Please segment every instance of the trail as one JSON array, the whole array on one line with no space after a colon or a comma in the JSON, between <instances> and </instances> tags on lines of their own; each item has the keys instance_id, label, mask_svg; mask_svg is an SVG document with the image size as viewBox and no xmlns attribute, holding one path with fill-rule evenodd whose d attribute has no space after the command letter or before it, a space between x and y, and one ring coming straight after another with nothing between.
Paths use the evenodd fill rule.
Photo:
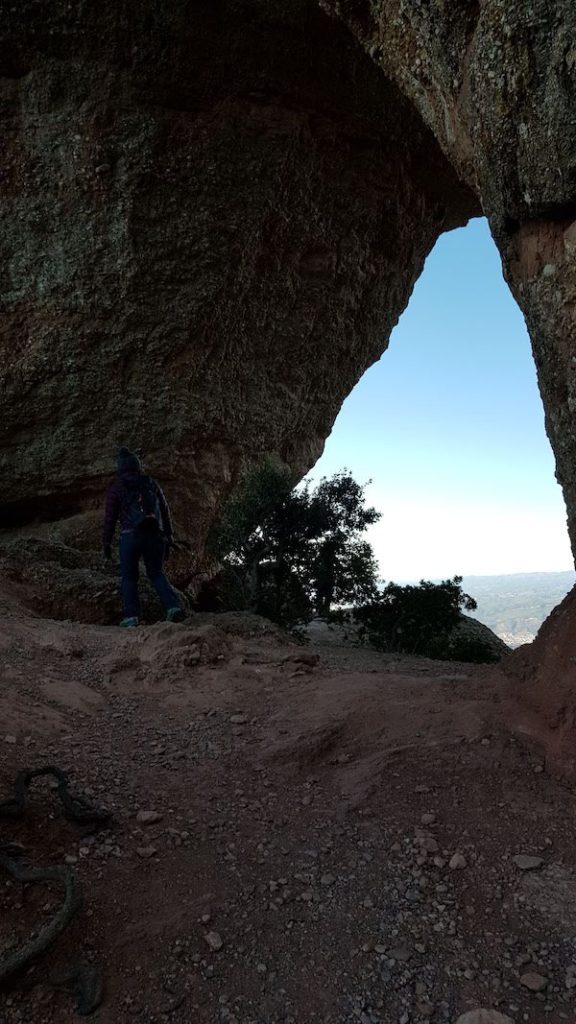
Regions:
<instances>
[{"instance_id":1,"label":"trail","mask_svg":"<svg viewBox=\"0 0 576 1024\"><path fill-rule=\"evenodd\" d=\"M99 1024L213 1022L220 1024L414 1024L421 1021L452 1022L473 1007L495 1007L517 1022L575 1022L576 958L576 849L573 793L548 776L539 760L516 743L502 724L502 679L499 669L388 656L336 646L299 647L257 618L197 616L183 625L160 624L129 632L34 618L0 595L0 796L7 795L18 770L50 762L67 771L76 790L115 815L109 828L79 827L64 819L48 786L37 783L24 821L0 823L2 839L23 843L33 863L69 864L79 873L85 906L44 958L0 996L1 1024L55 1024L78 1019L68 995L48 982L80 963L99 968L105 984L104 1003L94 1018ZM39 928L58 903L59 893L2 880L0 891L0 949L7 951ZM524 871L514 859L519 854L542 859Z\"/></svg>"}]
</instances>

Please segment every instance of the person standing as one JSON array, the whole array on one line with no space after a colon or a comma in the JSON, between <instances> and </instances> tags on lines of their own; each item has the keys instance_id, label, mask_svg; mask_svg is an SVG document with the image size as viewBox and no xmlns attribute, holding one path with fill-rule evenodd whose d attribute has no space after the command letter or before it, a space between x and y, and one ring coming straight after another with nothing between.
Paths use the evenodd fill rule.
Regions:
<instances>
[{"instance_id":1,"label":"person standing","mask_svg":"<svg viewBox=\"0 0 576 1024\"><path fill-rule=\"evenodd\" d=\"M117 473L108 486L106 497L103 532L103 554L108 562L111 558L113 538L118 520L120 525L119 549L123 611L122 627L135 627L139 624L140 608L138 589L139 563L142 558L148 578L155 589L166 613L167 622L181 622L185 615L180 599L164 574L164 564L173 543L172 523L166 499L158 482L144 473L138 456L123 446L117 456Z\"/></svg>"}]
</instances>

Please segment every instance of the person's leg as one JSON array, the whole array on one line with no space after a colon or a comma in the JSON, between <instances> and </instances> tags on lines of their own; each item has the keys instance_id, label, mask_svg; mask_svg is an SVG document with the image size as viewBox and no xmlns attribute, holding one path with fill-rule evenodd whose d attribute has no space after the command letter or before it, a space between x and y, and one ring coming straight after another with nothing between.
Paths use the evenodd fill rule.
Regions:
<instances>
[{"instance_id":1,"label":"person's leg","mask_svg":"<svg viewBox=\"0 0 576 1024\"><path fill-rule=\"evenodd\" d=\"M137 619L140 614L140 610L138 594L138 584L140 548L133 531L121 532L119 548L121 575L122 582L121 587L124 619Z\"/></svg>"},{"instance_id":2,"label":"person's leg","mask_svg":"<svg viewBox=\"0 0 576 1024\"><path fill-rule=\"evenodd\" d=\"M142 542L142 554L148 578L156 591L165 611L173 613L177 610L182 612L180 599L165 576L163 567L164 559L164 540L158 536L149 536ZM179 614L178 618L183 617Z\"/></svg>"}]
</instances>

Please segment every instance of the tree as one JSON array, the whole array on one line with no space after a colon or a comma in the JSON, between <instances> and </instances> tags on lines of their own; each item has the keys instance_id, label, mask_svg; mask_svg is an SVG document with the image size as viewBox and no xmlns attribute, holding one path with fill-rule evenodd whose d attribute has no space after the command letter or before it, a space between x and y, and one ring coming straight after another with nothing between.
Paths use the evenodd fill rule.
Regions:
<instances>
[{"instance_id":1,"label":"tree","mask_svg":"<svg viewBox=\"0 0 576 1024\"><path fill-rule=\"evenodd\" d=\"M261 562L270 556L272 548L268 535L269 527L290 491L292 484L289 467L279 461L268 459L248 475L236 496L227 503L219 523L211 532L208 538L207 549L214 559L220 562L222 569L219 575L219 585L224 606L255 611L259 602L261 579Z\"/></svg>"},{"instance_id":2,"label":"tree","mask_svg":"<svg viewBox=\"0 0 576 1024\"><path fill-rule=\"evenodd\" d=\"M357 484L348 471L344 470L329 479L323 478L314 492L308 494L308 505L310 521L317 534L315 540L316 549L311 568L312 582L315 594L315 611L319 615L327 618L334 603L366 599L375 589L377 569L371 546L360 538L367 528L382 517L374 508L366 508L364 492L365 486Z\"/></svg>"},{"instance_id":3,"label":"tree","mask_svg":"<svg viewBox=\"0 0 576 1024\"><path fill-rule=\"evenodd\" d=\"M378 570L371 546L361 537L366 528L381 517L375 509L366 507L364 486L358 484L346 470L321 480L315 490L308 484L290 492L288 468L267 462L251 474L237 497L227 507L212 546L223 564L223 573L241 606L289 626L319 615L328 616L334 603L368 601L376 595Z\"/></svg>"},{"instance_id":4,"label":"tree","mask_svg":"<svg viewBox=\"0 0 576 1024\"><path fill-rule=\"evenodd\" d=\"M475 600L461 590L462 577L457 576L437 584L422 580L419 585L402 586L390 582L374 600L354 609L353 617L360 622L371 644L379 649L435 657L447 657L450 635L461 619L462 609L473 610L477 607Z\"/></svg>"},{"instance_id":5,"label":"tree","mask_svg":"<svg viewBox=\"0 0 576 1024\"><path fill-rule=\"evenodd\" d=\"M377 564L370 544L361 535L381 517L375 509L366 507L364 490L345 469L331 478L323 478L314 490L309 484L292 490L290 469L281 463L269 460L251 473L234 499L227 504L219 528L211 534L211 550L222 566L216 590L211 588L212 607L251 610L289 627L311 620L315 614L354 624L375 648L436 658L489 662L497 657L485 641L454 636L454 629L462 619L462 610L475 610L476 602L461 590L462 577L457 576L437 584L422 580L419 585L379 587Z\"/></svg>"}]
</instances>

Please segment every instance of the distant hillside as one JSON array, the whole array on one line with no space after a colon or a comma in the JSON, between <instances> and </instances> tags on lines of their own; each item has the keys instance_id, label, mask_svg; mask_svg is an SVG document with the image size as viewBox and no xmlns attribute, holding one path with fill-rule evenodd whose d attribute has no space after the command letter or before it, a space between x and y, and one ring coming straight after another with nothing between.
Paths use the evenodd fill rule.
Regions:
<instances>
[{"instance_id":1,"label":"distant hillside","mask_svg":"<svg viewBox=\"0 0 576 1024\"><path fill-rule=\"evenodd\" d=\"M552 573L528 573L494 576L468 576L463 578L462 589L477 601L478 607L473 616L489 627L510 647L517 647L534 639L538 630L553 608L559 604L576 583L576 573L572 571Z\"/></svg>"}]
</instances>

